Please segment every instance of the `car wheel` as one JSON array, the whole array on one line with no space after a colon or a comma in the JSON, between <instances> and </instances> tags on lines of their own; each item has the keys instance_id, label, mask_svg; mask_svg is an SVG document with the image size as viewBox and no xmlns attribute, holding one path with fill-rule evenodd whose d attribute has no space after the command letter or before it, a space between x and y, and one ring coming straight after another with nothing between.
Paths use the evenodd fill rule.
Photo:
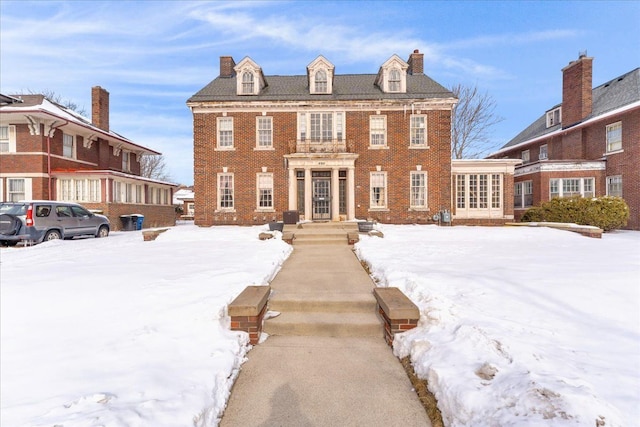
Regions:
<instances>
[{"instance_id":1,"label":"car wheel","mask_svg":"<svg viewBox=\"0 0 640 427\"><path fill-rule=\"evenodd\" d=\"M96 237L101 238L107 237L109 233L109 228L106 226L104 225L100 227L96 235Z\"/></svg>"},{"instance_id":2,"label":"car wheel","mask_svg":"<svg viewBox=\"0 0 640 427\"><path fill-rule=\"evenodd\" d=\"M48 241L60 239L62 238L61 233L57 230L49 230L45 235L43 241Z\"/></svg>"}]
</instances>

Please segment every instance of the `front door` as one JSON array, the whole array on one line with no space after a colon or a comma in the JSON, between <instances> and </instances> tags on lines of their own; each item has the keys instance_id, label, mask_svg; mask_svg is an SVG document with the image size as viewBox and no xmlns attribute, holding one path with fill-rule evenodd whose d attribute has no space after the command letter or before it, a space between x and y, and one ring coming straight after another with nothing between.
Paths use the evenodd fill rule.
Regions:
<instances>
[{"instance_id":1,"label":"front door","mask_svg":"<svg viewBox=\"0 0 640 427\"><path fill-rule=\"evenodd\" d=\"M330 177L314 177L312 181L313 213L312 220L331 220L331 197L330 184L331 182Z\"/></svg>"}]
</instances>

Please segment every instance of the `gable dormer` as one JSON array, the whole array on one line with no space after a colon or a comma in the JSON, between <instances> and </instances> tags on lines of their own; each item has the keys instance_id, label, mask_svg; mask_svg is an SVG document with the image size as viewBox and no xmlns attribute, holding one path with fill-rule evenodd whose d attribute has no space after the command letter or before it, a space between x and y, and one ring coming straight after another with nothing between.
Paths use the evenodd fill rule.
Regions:
<instances>
[{"instance_id":1,"label":"gable dormer","mask_svg":"<svg viewBox=\"0 0 640 427\"><path fill-rule=\"evenodd\" d=\"M307 74L310 94L331 94L333 89L334 65L321 55L320 55L307 66Z\"/></svg>"},{"instance_id":2,"label":"gable dormer","mask_svg":"<svg viewBox=\"0 0 640 427\"><path fill-rule=\"evenodd\" d=\"M258 95L267 85L261 68L249 57L246 57L234 67L237 87L237 95Z\"/></svg>"},{"instance_id":3,"label":"gable dormer","mask_svg":"<svg viewBox=\"0 0 640 427\"><path fill-rule=\"evenodd\" d=\"M394 54L380 67L375 83L384 93L406 93L406 77L409 64L402 60L401 58Z\"/></svg>"}]
</instances>

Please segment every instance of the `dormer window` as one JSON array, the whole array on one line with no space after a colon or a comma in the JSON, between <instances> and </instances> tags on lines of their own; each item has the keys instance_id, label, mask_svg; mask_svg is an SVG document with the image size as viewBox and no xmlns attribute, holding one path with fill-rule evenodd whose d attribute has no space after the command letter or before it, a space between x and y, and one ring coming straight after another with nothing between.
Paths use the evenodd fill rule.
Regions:
<instances>
[{"instance_id":1,"label":"dormer window","mask_svg":"<svg viewBox=\"0 0 640 427\"><path fill-rule=\"evenodd\" d=\"M259 95L262 89L267 86L264 76L260 67L249 57L246 57L234 67L236 83L236 91L237 95Z\"/></svg>"},{"instance_id":2,"label":"dormer window","mask_svg":"<svg viewBox=\"0 0 640 427\"><path fill-rule=\"evenodd\" d=\"M396 69L392 69L389 73L389 91L392 92L400 92L401 90L401 84L400 71Z\"/></svg>"},{"instance_id":3,"label":"dormer window","mask_svg":"<svg viewBox=\"0 0 640 427\"><path fill-rule=\"evenodd\" d=\"M315 92L318 93L327 93L327 76L326 71L321 69L322 70L317 71L315 75Z\"/></svg>"},{"instance_id":4,"label":"dormer window","mask_svg":"<svg viewBox=\"0 0 640 427\"><path fill-rule=\"evenodd\" d=\"M546 127L548 128L556 125L561 123L561 107L559 107L554 109L547 112L546 115Z\"/></svg>"},{"instance_id":5,"label":"dormer window","mask_svg":"<svg viewBox=\"0 0 640 427\"><path fill-rule=\"evenodd\" d=\"M307 76L310 94L331 94L333 91L333 79L335 66L320 54L312 63L307 66Z\"/></svg>"},{"instance_id":6,"label":"dormer window","mask_svg":"<svg viewBox=\"0 0 640 427\"><path fill-rule=\"evenodd\" d=\"M406 93L408 64L396 55L394 55L381 66L375 81L375 85L379 87L384 93Z\"/></svg>"},{"instance_id":7,"label":"dormer window","mask_svg":"<svg viewBox=\"0 0 640 427\"><path fill-rule=\"evenodd\" d=\"M246 71L242 74L242 93L245 94L254 94L254 76L252 72Z\"/></svg>"}]
</instances>

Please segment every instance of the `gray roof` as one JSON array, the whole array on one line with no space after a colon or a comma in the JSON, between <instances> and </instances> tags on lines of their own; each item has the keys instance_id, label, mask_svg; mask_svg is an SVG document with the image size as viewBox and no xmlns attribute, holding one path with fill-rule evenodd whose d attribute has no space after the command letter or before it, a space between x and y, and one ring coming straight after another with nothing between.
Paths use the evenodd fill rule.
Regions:
<instances>
[{"instance_id":1,"label":"gray roof","mask_svg":"<svg viewBox=\"0 0 640 427\"><path fill-rule=\"evenodd\" d=\"M454 98L454 94L424 74L407 75L407 93L385 93L374 84L377 74L355 74L353 75L335 75L333 83L333 93L324 95L310 94L307 75L285 76L265 76L267 85L259 95L237 95L236 77L218 77L191 97L187 102L226 101L266 101L343 100L411 99Z\"/></svg>"},{"instance_id":2,"label":"gray roof","mask_svg":"<svg viewBox=\"0 0 640 427\"><path fill-rule=\"evenodd\" d=\"M593 89L592 94L592 113L583 120L587 120L640 100L640 68L635 69ZM557 130L561 128L561 124L546 128L546 112L501 148L502 149L517 145L528 140L539 137ZM548 111L556 107L552 107Z\"/></svg>"}]
</instances>

